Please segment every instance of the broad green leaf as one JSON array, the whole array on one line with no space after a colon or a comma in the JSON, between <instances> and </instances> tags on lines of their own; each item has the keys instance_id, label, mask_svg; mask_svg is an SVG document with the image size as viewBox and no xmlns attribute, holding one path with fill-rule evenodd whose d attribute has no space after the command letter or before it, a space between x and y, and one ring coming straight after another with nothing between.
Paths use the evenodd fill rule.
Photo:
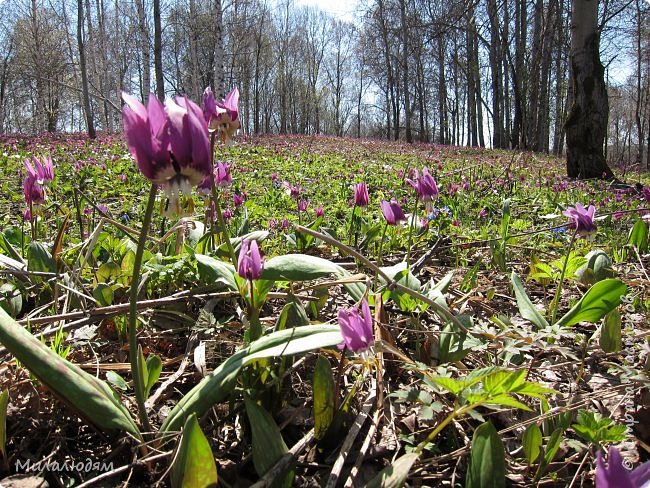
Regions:
<instances>
[{"instance_id":1,"label":"broad green leaf","mask_svg":"<svg viewBox=\"0 0 650 488\"><path fill-rule=\"evenodd\" d=\"M500 488L506 486L506 480L505 476L506 472L504 447L498 433L491 422L485 422L476 429L473 435L465 488Z\"/></svg>"},{"instance_id":2,"label":"broad green leaf","mask_svg":"<svg viewBox=\"0 0 650 488\"><path fill-rule=\"evenodd\" d=\"M112 305L114 300L114 293L113 289L110 284L104 283L98 283L93 290L92 294L93 296L101 307L104 307Z\"/></svg>"},{"instance_id":3,"label":"broad green leaf","mask_svg":"<svg viewBox=\"0 0 650 488\"><path fill-rule=\"evenodd\" d=\"M518 275L513 271L511 275L511 280L515 294L519 311L522 317L530 321L540 329L548 326L549 325L547 321L544 317L537 309L530 300Z\"/></svg>"},{"instance_id":4,"label":"broad green leaf","mask_svg":"<svg viewBox=\"0 0 650 488\"><path fill-rule=\"evenodd\" d=\"M628 240L628 244L636 248L639 254L644 254L648 249L649 224L642 219L638 219L630 232Z\"/></svg>"},{"instance_id":5,"label":"broad green leaf","mask_svg":"<svg viewBox=\"0 0 650 488\"><path fill-rule=\"evenodd\" d=\"M309 319L305 310L302 304L293 294L289 294L288 301L282 309L276 322L275 331L291 328L309 325Z\"/></svg>"},{"instance_id":6,"label":"broad green leaf","mask_svg":"<svg viewBox=\"0 0 650 488\"><path fill-rule=\"evenodd\" d=\"M571 308L557 323L557 325L564 326L570 326L580 322L588 322L595 323L620 304L622 298L627 292L627 286L617 279L607 279L594 284L585 294L578 303Z\"/></svg>"},{"instance_id":7,"label":"broad green leaf","mask_svg":"<svg viewBox=\"0 0 650 488\"><path fill-rule=\"evenodd\" d=\"M527 411L532 411L529 407L521 402L506 394L488 395L482 393L480 394L468 394L466 397L469 403L475 403L480 402L486 405L495 405L516 408Z\"/></svg>"},{"instance_id":8,"label":"broad green leaf","mask_svg":"<svg viewBox=\"0 0 650 488\"><path fill-rule=\"evenodd\" d=\"M187 419L184 425L172 468L171 477L171 484L173 488L216 487L218 482L217 467L208 441L198 423L196 415L192 414Z\"/></svg>"},{"instance_id":9,"label":"broad green leaf","mask_svg":"<svg viewBox=\"0 0 650 488\"><path fill-rule=\"evenodd\" d=\"M606 315L600 331L599 344L602 350L607 353L617 352L621 350L622 344L621 315L617 309L614 309Z\"/></svg>"},{"instance_id":10,"label":"broad green leaf","mask_svg":"<svg viewBox=\"0 0 650 488\"><path fill-rule=\"evenodd\" d=\"M432 377L431 379L438 385L453 394L457 395L464 387L463 383L452 378L446 377Z\"/></svg>"},{"instance_id":11,"label":"broad green leaf","mask_svg":"<svg viewBox=\"0 0 650 488\"><path fill-rule=\"evenodd\" d=\"M54 260L51 255L43 245L39 242L31 242L27 250L27 254L28 264L27 269L30 271L56 273L56 265Z\"/></svg>"},{"instance_id":12,"label":"broad green leaf","mask_svg":"<svg viewBox=\"0 0 650 488\"><path fill-rule=\"evenodd\" d=\"M505 199L503 203L502 210L502 215L500 229L501 238L505 241L507 239L510 222L511 210L510 199Z\"/></svg>"},{"instance_id":13,"label":"broad green leaf","mask_svg":"<svg viewBox=\"0 0 650 488\"><path fill-rule=\"evenodd\" d=\"M17 286L12 283L4 283L0 288L0 306L10 315L15 318L19 314L22 309L23 301L22 295Z\"/></svg>"},{"instance_id":14,"label":"broad green leaf","mask_svg":"<svg viewBox=\"0 0 650 488\"><path fill-rule=\"evenodd\" d=\"M407 453L396 460L390 465L385 468L374 478L366 485L366 488L399 488L403 487L413 464L419 459L419 455L415 453Z\"/></svg>"},{"instance_id":15,"label":"broad green leaf","mask_svg":"<svg viewBox=\"0 0 650 488\"><path fill-rule=\"evenodd\" d=\"M120 276L122 272L121 266L117 263L113 261L109 261L111 262L104 263L99 267L96 273L96 279L98 283L106 283L113 280L117 280Z\"/></svg>"},{"instance_id":16,"label":"broad green leaf","mask_svg":"<svg viewBox=\"0 0 650 488\"><path fill-rule=\"evenodd\" d=\"M272 417L266 410L251 399L246 396L245 401L246 410L250 423L252 434L252 448L253 463L258 476L263 476L289 451L279 429ZM276 478L271 486L276 487L291 487L294 474L293 469L287 473L283 474Z\"/></svg>"},{"instance_id":17,"label":"broad green leaf","mask_svg":"<svg viewBox=\"0 0 650 488\"><path fill-rule=\"evenodd\" d=\"M309 351L323 347L329 347L341 343L343 339L338 325L312 325L274 332L255 341L231 356L217 367L210 375L206 377L180 400L172 410L161 427L160 433L178 430L190 413L195 413L200 416L207 412L212 406L226 398L234 387L240 371L246 365L255 360L269 357L291 355Z\"/></svg>"},{"instance_id":18,"label":"broad green leaf","mask_svg":"<svg viewBox=\"0 0 650 488\"><path fill-rule=\"evenodd\" d=\"M200 279L207 285L213 285L217 283L221 283L229 289L234 291L238 290L237 284L234 275L236 271L233 265L216 259L207 255L197 254L195 256Z\"/></svg>"},{"instance_id":19,"label":"broad green leaf","mask_svg":"<svg viewBox=\"0 0 650 488\"><path fill-rule=\"evenodd\" d=\"M523 450L529 466L536 461L540 454L542 449L542 444L543 442L541 428L535 423L531 423L524 433L522 441Z\"/></svg>"},{"instance_id":20,"label":"broad green leaf","mask_svg":"<svg viewBox=\"0 0 650 488\"><path fill-rule=\"evenodd\" d=\"M7 411L9 400L9 390L5 388L0 395L0 452L4 460L8 459L7 458L6 447L6 427Z\"/></svg>"},{"instance_id":21,"label":"broad green leaf","mask_svg":"<svg viewBox=\"0 0 650 488\"><path fill-rule=\"evenodd\" d=\"M335 383L330 364L328 360L319 354L314 368L313 383L313 403L314 425L314 437L318 440L322 439L330 425L334 416L335 400Z\"/></svg>"},{"instance_id":22,"label":"broad green leaf","mask_svg":"<svg viewBox=\"0 0 650 488\"><path fill-rule=\"evenodd\" d=\"M577 423L571 425L577 434L585 440L598 446L604 443L611 443L620 442L625 439L627 431L627 426L620 424L616 424L612 419L603 417L598 413L585 410L579 410L577 417Z\"/></svg>"},{"instance_id":23,"label":"broad green leaf","mask_svg":"<svg viewBox=\"0 0 650 488\"><path fill-rule=\"evenodd\" d=\"M552 433L547 443L544 451L543 462L543 466L545 466L552 462L560 446L561 441L563 433L563 428L556 428Z\"/></svg>"},{"instance_id":24,"label":"broad green leaf","mask_svg":"<svg viewBox=\"0 0 650 488\"><path fill-rule=\"evenodd\" d=\"M62 358L36 338L11 318L0 307L0 342L40 381L44 384L79 415L87 420L101 430L122 430L130 433L140 439L141 435L129 412L121 403L116 395L106 383L87 373L77 366Z\"/></svg>"},{"instance_id":25,"label":"broad green leaf","mask_svg":"<svg viewBox=\"0 0 650 488\"><path fill-rule=\"evenodd\" d=\"M266 261L264 270L262 275L262 279L277 281L306 281L324 277L332 274L339 278L346 278L351 275L342 267L328 260L314 256L302 254L287 254L274 257ZM351 283L344 285L346 289L355 300L360 300L365 292L365 286L360 283Z\"/></svg>"},{"instance_id":26,"label":"broad green leaf","mask_svg":"<svg viewBox=\"0 0 650 488\"><path fill-rule=\"evenodd\" d=\"M461 331L457 331L455 326L451 322L443 328L440 334L439 347L439 360L441 364L463 360L476 344L476 340L465 333Z\"/></svg>"}]
</instances>

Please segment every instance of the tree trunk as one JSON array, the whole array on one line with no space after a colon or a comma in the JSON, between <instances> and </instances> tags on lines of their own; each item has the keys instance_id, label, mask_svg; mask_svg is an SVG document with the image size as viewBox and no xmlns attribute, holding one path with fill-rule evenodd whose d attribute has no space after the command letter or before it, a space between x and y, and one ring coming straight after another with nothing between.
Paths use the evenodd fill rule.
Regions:
<instances>
[{"instance_id":1,"label":"tree trunk","mask_svg":"<svg viewBox=\"0 0 650 488\"><path fill-rule=\"evenodd\" d=\"M154 39L154 44L153 48L154 52L154 68L156 84L156 94L159 100L164 100L165 96L162 57L162 34L161 15L160 0L153 0Z\"/></svg>"},{"instance_id":2,"label":"tree trunk","mask_svg":"<svg viewBox=\"0 0 650 488\"><path fill-rule=\"evenodd\" d=\"M219 99L225 96L226 90L225 85L224 62L223 33L223 12L221 0L215 0L214 5L214 85L213 89L216 97Z\"/></svg>"},{"instance_id":3,"label":"tree trunk","mask_svg":"<svg viewBox=\"0 0 650 488\"><path fill-rule=\"evenodd\" d=\"M404 97L405 123L405 135L407 143L412 143L413 139L411 129L411 106L409 86L410 81L409 78L409 47L408 30L406 14L406 0L400 0L401 33L402 41L402 78Z\"/></svg>"},{"instance_id":4,"label":"tree trunk","mask_svg":"<svg viewBox=\"0 0 650 488\"><path fill-rule=\"evenodd\" d=\"M614 176L607 164L603 152L603 147L606 135L609 108L606 88L604 80L604 69L599 57L599 32L597 26L598 0L572 0L571 48L570 52L571 76L573 91L573 101L565 123L567 146L567 176L581 179L594 178L613 178Z\"/></svg>"},{"instance_id":5,"label":"tree trunk","mask_svg":"<svg viewBox=\"0 0 650 488\"><path fill-rule=\"evenodd\" d=\"M86 126L89 138L94 139L96 135L91 108L89 95L88 82L85 51L83 40L83 0L77 0L77 12L78 16L77 23L77 38L82 85L83 108L86 121Z\"/></svg>"},{"instance_id":6,"label":"tree trunk","mask_svg":"<svg viewBox=\"0 0 650 488\"><path fill-rule=\"evenodd\" d=\"M142 58L142 74L141 97L145 102L148 100L151 87L151 79L149 33L149 28L147 22L144 1L146 0L136 0L137 11L138 15L141 54Z\"/></svg>"}]
</instances>

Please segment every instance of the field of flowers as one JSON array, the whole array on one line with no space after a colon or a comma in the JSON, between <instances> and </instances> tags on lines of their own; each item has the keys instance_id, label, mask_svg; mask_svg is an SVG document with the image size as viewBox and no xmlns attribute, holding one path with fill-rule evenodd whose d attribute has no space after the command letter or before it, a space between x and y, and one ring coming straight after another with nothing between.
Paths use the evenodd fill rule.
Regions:
<instances>
[{"instance_id":1,"label":"field of flowers","mask_svg":"<svg viewBox=\"0 0 650 488\"><path fill-rule=\"evenodd\" d=\"M1 136L0 150L0 485L25 474L46 479L50 486L305 486L593 486L642 486L650 475L650 452L648 219L650 200L647 175L625 174L630 186L565 180L563 161L537 154L382 141L298 136L232 137L235 117L203 120L188 128L195 107L181 99L175 108L186 117L165 119L170 135L163 146L142 142L142 105L126 98L126 136L103 135L92 141L81 135ZM197 126L207 135L192 135Z\"/></svg>"}]
</instances>

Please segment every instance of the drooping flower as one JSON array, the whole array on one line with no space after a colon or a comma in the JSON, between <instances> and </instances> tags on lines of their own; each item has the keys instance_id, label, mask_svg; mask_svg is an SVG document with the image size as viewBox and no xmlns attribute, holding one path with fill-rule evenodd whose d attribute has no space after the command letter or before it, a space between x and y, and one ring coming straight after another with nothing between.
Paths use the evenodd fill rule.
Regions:
<instances>
[{"instance_id":1,"label":"drooping flower","mask_svg":"<svg viewBox=\"0 0 650 488\"><path fill-rule=\"evenodd\" d=\"M50 156L44 157L40 160L33 156L31 163L29 159L25 159L25 165L28 176L32 176L37 181L39 185L47 184L53 180L53 164Z\"/></svg>"},{"instance_id":2,"label":"drooping flower","mask_svg":"<svg viewBox=\"0 0 650 488\"><path fill-rule=\"evenodd\" d=\"M324 217L324 211L323 206L318 206L315 210L315 214L317 218L320 217Z\"/></svg>"},{"instance_id":3,"label":"drooping flower","mask_svg":"<svg viewBox=\"0 0 650 488\"><path fill-rule=\"evenodd\" d=\"M406 222L407 219L399 203L395 200L391 200L390 202L386 201L381 201L380 205L382 213L388 225L394 226L402 222Z\"/></svg>"},{"instance_id":4,"label":"drooping flower","mask_svg":"<svg viewBox=\"0 0 650 488\"><path fill-rule=\"evenodd\" d=\"M650 462L646 462L634 469L630 471L624 466L622 457L617 449L613 446L609 448L607 468L605 467L600 449L596 454L596 467L595 482L596 488L646 488L650 487Z\"/></svg>"},{"instance_id":5,"label":"drooping flower","mask_svg":"<svg viewBox=\"0 0 650 488\"><path fill-rule=\"evenodd\" d=\"M23 193L25 201L28 207L44 205L46 199L44 186L38 182L37 176L29 172L23 181Z\"/></svg>"},{"instance_id":6,"label":"drooping flower","mask_svg":"<svg viewBox=\"0 0 650 488\"><path fill-rule=\"evenodd\" d=\"M340 309L338 315L338 321L344 341L339 345L339 349L345 347L357 353L365 351L374 342L374 335L373 320L367 300L364 298L361 303L362 314L360 315L357 307L348 309L346 308Z\"/></svg>"},{"instance_id":7,"label":"drooping flower","mask_svg":"<svg viewBox=\"0 0 650 488\"><path fill-rule=\"evenodd\" d=\"M577 232L584 235L594 232L596 228L594 221L595 211L594 205L591 205L586 209L578 202L575 207L568 207L562 214L568 217L572 220L573 229L574 227Z\"/></svg>"},{"instance_id":8,"label":"drooping flower","mask_svg":"<svg viewBox=\"0 0 650 488\"><path fill-rule=\"evenodd\" d=\"M366 207L369 203L369 196L366 184L365 182L361 182L353 186L354 190L354 204L359 207Z\"/></svg>"},{"instance_id":9,"label":"drooping flower","mask_svg":"<svg viewBox=\"0 0 650 488\"><path fill-rule=\"evenodd\" d=\"M437 199L439 195L439 192L437 184L434 178L429 173L428 168L424 167L422 170L422 174L419 174L418 170L414 170L414 179L405 179L416 191L419 200L425 202L425 206L429 212L430 210L432 200Z\"/></svg>"},{"instance_id":10,"label":"drooping flower","mask_svg":"<svg viewBox=\"0 0 650 488\"><path fill-rule=\"evenodd\" d=\"M261 277L264 266L263 260L261 259L258 246L256 240L243 240L241 246L238 261L237 273L241 277L250 280L255 280Z\"/></svg>"},{"instance_id":11,"label":"drooping flower","mask_svg":"<svg viewBox=\"0 0 650 488\"><path fill-rule=\"evenodd\" d=\"M174 100L167 100L164 105L151 93L147 107L129 94L123 93L122 96L126 104L122 112L124 129L128 147L143 175L156 184L162 185L169 197L172 210L179 210L179 198L181 193L190 195L192 186L198 185L211 173L211 153L207 128L201 109L196 104L185 97L178 97Z\"/></svg>"},{"instance_id":12,"label":"drooping flower","mask_svg":"<svg viewBox=\"0 0 650 488\"><path fill-rule=\"evenodd\" d=\"M204 117L208 126L211 131L218 131L220 138L224 144L230 141L240 125L238 110L238 106L239 92L237 87L233 88L220 102L216 102L214 95L210 87L206 87L202 98L203 104L203 111Z\"/></svg>"}]
</instances>

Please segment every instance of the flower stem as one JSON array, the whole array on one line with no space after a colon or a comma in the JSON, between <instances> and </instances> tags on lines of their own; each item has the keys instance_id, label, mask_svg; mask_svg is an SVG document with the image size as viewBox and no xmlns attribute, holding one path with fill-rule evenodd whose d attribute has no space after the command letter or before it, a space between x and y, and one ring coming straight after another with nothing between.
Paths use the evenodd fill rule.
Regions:
<instances>
[{"instance_id":1,"label":"flower stem","mask_svg":"<svg viewBox=\"0 0 650 488\"><path fill-rule=\"evenodd\" d=\"M577 227L572 236L568 246L565 258L559 279L553 301L552 300L551 307L552 307L551 312L550 321L551 325L555 323L556 316L559 305L559 301L561 293L563 286L563 282L565 275L568 263L569 257L576 239L577 233Z\"/></svg>"},{"instance_id":2,"label":"flower stem","mask_svg":"<svg viewBox=\"0 0 650 488\"><path fill-rule=\"evenodd\" d=\"M383 263L382 262L382 251L385 237L388 226L388 223L386 222L384 227L380 241L380 242L377 259L379 264Z\"/></svg>"},{"instance_id":3,"label":"flower stem","mask_svg":"<svg viewBox=\"0 0 650 488\"><path fill-rule=\"evenodd\" d=\"M413 232L415 226L415 222L417 218L417 214L419 201L420 200L416 199L414 208L409 228L409 235L408 240L407 251L406 266L410 271L410 260L412 244Z\"/></svg>"},{"instance_id":4,"label":"flower stem","mask_svg":"<svg viewBox=\"0 0 650 488\"><path fill-rule=\"evenodd\" d=\"M350 225L348 235L348 243L349 245L353 245L353 234L355 218L356 204L357 203L354 203L352 208L350 220Z\"/></svg>"},{"instance_id":5,"label":"flower stem","mask_svg":"<svg viewBox=\"0 0 650 488\"><path fill-rule=\"evenodd\" d=\"M150 228L157 190L157 184L152 184L149 195L141 231L139 237L135 255L130 293L129 322L129 355L139 417L142 429L146 431L151 431L146 411L145 404L143 379L139 361L136 328L137 330L137 308L138 292L140 284L140 273L144 250Z\"/></svg>"},{"instance_id":6,"label":"flower stem","mask_svg":"<svg viewBox=\"0 0 650 488\"><path fill-rule=\"evenodd\" d=\"M228 250L232 262L235 267L237 262L234 249L229 236L228 230L225 223L220 206L219 199L216 189L214 170L211 170L211 194L216 214L218 230L220 232ZM211 158L211 167L214 168L214 149L216 141L215 132L212 132L211 137L211 150L210 154ZM214 214L213 216L213 222L214 220Z\"/></svg>"}]
</instances>

